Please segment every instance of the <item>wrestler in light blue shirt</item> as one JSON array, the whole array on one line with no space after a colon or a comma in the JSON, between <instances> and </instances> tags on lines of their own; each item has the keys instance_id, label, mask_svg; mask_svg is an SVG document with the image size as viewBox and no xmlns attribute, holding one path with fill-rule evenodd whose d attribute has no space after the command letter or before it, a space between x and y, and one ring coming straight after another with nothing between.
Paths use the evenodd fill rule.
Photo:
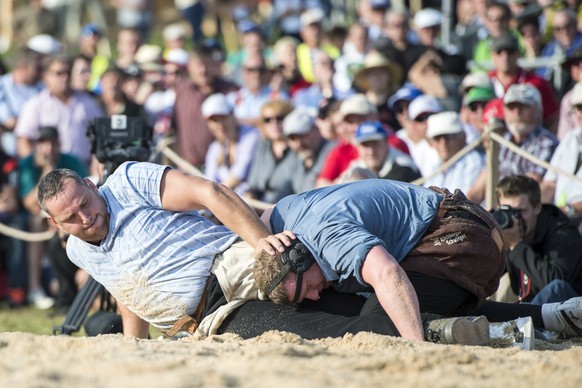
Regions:
<instances>
[{"instance_id":1,"label":"wrestler in light blue shirt","mask_svg":"<svg viewBox=\"0 0 582 388\"><path fill-rule=\"evenodd\" d=\"M163 174L167 167L148 163L127 162L121 165L99 190L99 194L105 201L110 218L108 236L97 246L71 236L68 241L67 252L69 258L107 288L112 295L133 312L139 312L139 316L158 327L167 328L185 315L194 313L205 288L214 256L228 248L238 237L224 226L217 226L196 212L173 212L163 209L160 194L160 185Z\"/></svg>"},{"instance_id":2,"label":"wrestler in light blue shirt","mask_svg":"<svg viewBox=\"0 0 582 388\"><path fill-rule=\"evenodd\" d=\"M368 290L367 285L361 277L361 267L369 251L376 245L382 245L400 263L421 238L436 215L442 197L432 190L405 183L387 180L371 179L323 188L300 194L286 197L277 203L270 217L271 228L274 233L290 230L307 246L318 262L326 279L338 282L337 289L346 292L355 292Z\"/></svg>"}]
</instances>

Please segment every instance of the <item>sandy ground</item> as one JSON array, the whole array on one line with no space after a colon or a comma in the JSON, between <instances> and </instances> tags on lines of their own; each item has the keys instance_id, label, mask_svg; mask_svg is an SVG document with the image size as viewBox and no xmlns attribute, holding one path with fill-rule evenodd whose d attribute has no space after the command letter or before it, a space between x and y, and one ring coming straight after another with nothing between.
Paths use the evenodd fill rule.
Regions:
<instances>
[{"instance_id":1,"label":"sandy ground","mask_svg":"<svg viewBox=\"0 0 582 388\"><path fill-rule=\"evenodd\" d=\"M530 387L582 387L582 339L548 343L536 342L536 351L525 351L512 347L501 348L413 343L397 338L367 333L347 335L343 338L307 341L289 333L269 332L255 339L243 340L233 335L212 336L203 340L183 339L175 341L167 340L139 340L112 335L89 338L53 337L19 333L0 333L0 387L143 387L156 386L171 387L226 386L261 387L279 385L286 387L325 386L354 387L383 386L416 387L452 387L456 386L497 387L519 386Z\"/></svg>"}]
</instances>

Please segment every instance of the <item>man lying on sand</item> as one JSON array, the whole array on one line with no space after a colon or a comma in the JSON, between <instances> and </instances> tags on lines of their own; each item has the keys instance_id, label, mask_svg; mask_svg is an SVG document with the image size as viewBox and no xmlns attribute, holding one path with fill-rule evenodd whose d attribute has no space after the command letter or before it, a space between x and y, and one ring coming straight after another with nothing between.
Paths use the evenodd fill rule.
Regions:
<instances>
[{"instance_id":1,"label":"man lying on sand","mask_svg":"<svg viewBox=\"0 0 582 388\"><path fill-rule=\"evenodd\" d=\"M193 330L204 315L199 331L205 334L227 332L234 332L246 338L269 330L287 330L309 338L330 336L330 327L334 335L391 326L386 316L376 318L353 316L353 309L346 309L344 315L285 306L258 300L265 297L255 286L252 275L253 249L271 254L284 252L294 235L288 232L271 235L252 210L229 189L201 178L187 176L168 167L145 163L128 162L119 167L100 189L68 170L55 170L44 177L39 187L39 203L54 224L71 234L67 248L70 259L105 286L118 302L123 320L124 334L146 339L150 323L163 329L182 329L182 323L194 324L186 327ZM405 302L389 313L407 338L422 340L423 336L415 292L407 278L398 272L396 288ZM480 300L496 283L498 259L494 257L478 287L469 288L472 294ZM456 320L456 326L476 331L483 327L482 320ZM214 225L194 210L209 209L227 227ZM431 202L424 207L435 209L441 198L439 194L424 195ZM337 312L338 297L346 301L354 296L334 294L333 312ZM582 316L582 308L577 304L570 312L575 320ZM297 317L304 325L290 325L284 317ZM413 239L423 234L421 224L407 243L412 247ZM383 329L382 333L397 334L395 330ZM237 241L238 237L226 227L241 236L246 242ZM546 328L560 330L557 325L549 326L546 321ZM318 318L316 322L305 320L307 316ZM358 321L354 327L347 320Z\"/></svg>"}]
</instances>

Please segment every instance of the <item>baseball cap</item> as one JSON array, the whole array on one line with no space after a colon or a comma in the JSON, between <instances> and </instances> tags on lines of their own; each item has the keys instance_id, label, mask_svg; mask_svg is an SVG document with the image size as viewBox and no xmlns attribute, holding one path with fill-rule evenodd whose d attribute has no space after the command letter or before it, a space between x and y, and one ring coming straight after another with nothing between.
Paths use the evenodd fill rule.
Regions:
<instances>
[{"instance_id":1,"label":"baseball cap","mask_svg":"<svg viewBox=\"0 0 582 388\"><path fill-rule=\"evenodd\" d=\"M169 63L184 67L187 65L189 56L187 51L183 49L179 48L175 48L173 49L167 50L164 54L163 62Z\"/></svg>"},{"instance_id":2,"label":"baseball cap","mask_svg":"<svg viewBox=\"0 0 582 388\"><path fill-rule=\"evenodd\" d=\"M582 82L578 82L574 87L572 90L573 90L571 97L571 104L572 106L581 105L582 103Z\"/></svg>"},{"instance_id":3,"label":"baseball cap","mask_svg":"<svg viewBox=\"0 0 582 388\"><path fill-rule=\"evenodd\" d=\"M216 93L206 98L203 103L201 107L202 114L205 118L209 118L215 116L224 116L228 115L232 113L232 107L230 103L227 99L225 95L220 93Z\"/></svg>"},{"instance_id":4,"label":"baseball cap","mask_svg":"<svg viewBox=\"0 0 582 388\"><path fill-rule=\"evenodd\" d=\"M504 121L503 100L499 98L494 98L486 104L483 110L482 122L487 125L495 125L496 123L500 123Z\"/></svg>"},{"instance_id":5,"label":"baseball cap","mask_svg":"<svg viewBox=\"0 0 582 388\"><path fill-rule=\"evenodd\" d=\"M312 129L315 124L315 117L309 110L305 108L299 107L288 114L285 118L283 122L283 132L285 136L296 135L305 135Z\"/></svg>"},{"instance_id":6,"label":"baseball cap","mask_svg":"<svg viewBox=\"0 0 582 388\"><path fill-rule=\"evenodd\" d=\"M303 12L300 17L300 21L301 27L304 27L313 24L320 24L323 20L325 16L322 10L315 8L314 8Z\"/></svg>"},{"instance_id":7,"label":"baseball cap","mask_svg":"<svg viewBox=\"0 0 582 388\"><path fill-rule=\"evenodd\" d=\"M426 8L418 11L414 16L414 24L416 28L420 29L438 26L440 26L442 22L442 14L438 10L430 8Z\"/></svg>"},{"instance_id":8,"label":"baseball cap","mask_svg":"<svg viewBox=\"0 0 582 388\"><path fill-rule=\"evenodd\" d=\"M376 107L369 102L364 94L355 94L345 99L342 103L339 110L342 119L351 114L364 116L372 113L376 113L377 111Z\"/></svg>"},{"instance_id":9,"label":"baseball cap","mask_svg":"<svg viewBox=\"0 0 582 388\"><path fill-rule=\"evenodd\" d=\"M246 20L241 20L237 25L237 29L239 33L244 34L252 32L260 32L260 28L258 24L251 20L245 19Z\"/></svg>"},{"instance_id":10,"label":"baseball cap","mask_svg":"<svg viewBox=\"0 0 582 388\"><path fill-rule=\"evenodd\" d=\"M463 100L464 105L469 105L474 102L487 102L495 98L495 94L492 88L488 87L472 87L466 95Z\"/></svg>"},{"instance_id":11,"label":"baseball cap","mask_svg":"<svg viewBox=\"0 0 582 388\"><path fill-rule=\"evenodd\" d=\"M491 51L496 52L503 50L509 50L518 51L519 45L517 39L511 32L506 32L501 35L492 39L491 44Z\"/></svg>"},{"instance_id":12,"label":"baseball cap","mask_svg":"<svg viewBox=\"0 0 582 388\"><path fill-rule=\"evenodd\" d=\"M355 135L355 139L357 144L361 144L365 142L376 140L384 140L387 138L387 134L381 123L378 121L367 121L362 123L357 127Z\"/></svg>"},{"instance_id":13,"label":"baseball cap","mask_svg":"<svg viewBox=\"0 0 582 388\"><path fill-rule=\"evenodd\" d=\"M459 88L460 94L464 94L470 89L474 87L491 87L492 85L491 81L487 73L483 72L477 72L473 73L468 73L463 79Z\"/></svg>"},{"instance_id":14,"label":"baseball cap","mask_svg":"<svg viewBox=\"0 0 582 388\"><path fill-rule=\"evenodd\" d=\"M389 8L391 4L392 3L388 0L371 0L370 3L370 7L375 10L385 10Z\"/></svg>"},{"instance_id":15,"label":"baseball cap","mask_svg":"<svg viewBox=\"0 0 582 388\"><path fill-rule=\"evenodd\" d=\"M417 88L411 84L406 84L406 85L397 90L388 100L388 105L392 110L398 102L402 101L406 101L410 102L419 96L423 93Z\"/></svg>"},{"instance_id":16,"label":"baseball cap","mask_svg":"<svg viewBox=\"0 0 582 388\"><path fill-rule=\"evenodd\" d=\"M431 115L427 121L427 137L434 138L443 135L452 135L462 133L464 132L464 129L458 113L451 111L446 111Z\"/></svg>"},{"instance_id":17,"label":"baseball cap","mask_svg":"<svg viewBox=\"0 0 582 388\"><path fill-rule=\"evenodd\" d=\"M178 23L173 23L165 26L162 32L162 36L164 40L169 41L180 39L185 39L187 34L186 30L182 24Z\"/></svg>"},{"instance_id":18,"label":"baseball cap","mask_svg":"<svg viewBox=\"0 0 582 388\"><path fill-rule=\"evenodd\" d=\"M81 30L81 37L85 38L89 38L95 35L102 35L101 30L101 29L94 24L89 23L84 25Z\"/></svg>"},{"instance_id":19,"label":"baseball cap","mask_svg":"<svg viewBox=\"0 0 582 388\"><path fill-rule=\"evenodd\" d=\"M423 113L437 113L442 111L443 109L441 105L435 97L428 95L420 95L411 102L408 108L409 118L415 119Z\"/></svg>"},{"instance_id":20,"label":"baseball cap","mask_svg":"<svg viewBox=\"0 0 582 388\"><path fill-rule=\"evenodd\" d=\"M62 46L60 42L52 36L45 34L42 34L31 37L27 42L27 47L32 50L40 54L47 55L56 54L61 51Z\"/></svg>"},{"instance_id":21,"label":"baseball cap","mask_svg":"<svg viewBox=\"0 0 582 388\"><path fill-rule=\"evenodd\" d=\"M534 86L530 84L525 83L523 84L514 84L510 86L506 93L502 102L506 105L513 103L520 103L525 105L534 106L541 108L541 96L538 90Z\"/></svg>"},{"instance_id":22,"label":"baseball cap","mask_svg":"<svg viewBox=\"0 0 582 388\"><path fill-rule=\"evenodd\" d=\"M59 136L58 129L54 127L50 126L44 126L39 128L38 132L37 141L58 140Z\"/></svg>"},{"instance_id":23,"label":"baseball cap","mask_svg":"<svg viewBox=\"0 0 582 388\"><path fill-rule=\"evenodd\" d=\"M573 50L566 58L562 64L563 69L569 69L571 65L572 65L580 61L582 61L582 46L580 46Z\"/></svg>"}]
</instances>

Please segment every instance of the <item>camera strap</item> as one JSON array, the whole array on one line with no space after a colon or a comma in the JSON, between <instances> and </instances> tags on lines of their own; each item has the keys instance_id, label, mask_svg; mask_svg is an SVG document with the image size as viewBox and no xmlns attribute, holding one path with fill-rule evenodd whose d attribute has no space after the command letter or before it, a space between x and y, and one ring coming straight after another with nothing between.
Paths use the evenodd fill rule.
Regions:
<instances>
[{"instance_id":1,"label":"camera strap","mask_svg":"<svg viewBox=\"0 0 582 388\"><path fill-rule=\"evenodd\" d=\"M527 274L526 274L522 271L520 271L520 295L518 296L519 302L523 301L528 297L531 292L531 283L529 278Z\"/></svg>"}]
</instances>

